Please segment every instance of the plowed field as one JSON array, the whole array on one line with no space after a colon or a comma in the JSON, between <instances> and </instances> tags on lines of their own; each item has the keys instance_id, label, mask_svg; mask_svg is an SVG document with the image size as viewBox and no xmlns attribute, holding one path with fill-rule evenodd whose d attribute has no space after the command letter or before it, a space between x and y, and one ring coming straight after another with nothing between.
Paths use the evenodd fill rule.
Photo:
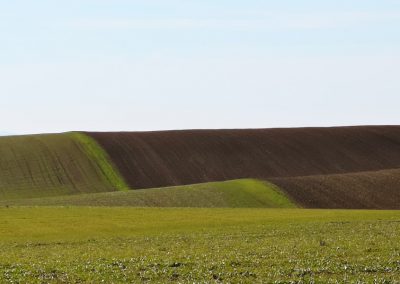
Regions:
<instances>
[{"instance_id":1,"label":"plowed field","mask_svg":"<svg viewBox=\"0 0 400 284\"><path fill-rule=\"evenodd\" d=\"M309 128L279 129L166 131L162 132L93 133L87 133L99 142L110 156L112 160L132 188L146 188L188 184L243 178L261 178L286 177L343 173L400 168L400 126L372 126L365 127Z\"/></svg>"}]
</instances>

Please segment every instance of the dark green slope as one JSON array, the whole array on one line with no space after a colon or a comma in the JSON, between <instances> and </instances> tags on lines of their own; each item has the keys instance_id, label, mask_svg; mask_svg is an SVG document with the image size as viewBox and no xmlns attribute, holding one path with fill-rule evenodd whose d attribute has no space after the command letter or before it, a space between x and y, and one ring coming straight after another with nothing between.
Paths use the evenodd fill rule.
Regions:
<instances>
[{"instance_id":1,"label":"dark green slope","mask_svg":"<svg viewBox=\"0 0 400 284\"><path fill-rule=\"evenodd\" d=\"M111 191L123 188L120 184L115 183L115 176L119 177L107 163L97 144L88 137L75 133L33 135L4 137L0 138L0 200L10 199L31 198L86 193Z\"/></svg>"}]
</instances>

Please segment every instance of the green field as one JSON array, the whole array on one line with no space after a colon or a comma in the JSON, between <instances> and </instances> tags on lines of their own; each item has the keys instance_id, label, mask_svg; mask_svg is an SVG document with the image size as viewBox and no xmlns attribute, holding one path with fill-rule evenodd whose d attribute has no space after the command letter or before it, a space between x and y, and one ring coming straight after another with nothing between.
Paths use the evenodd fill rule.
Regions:
<instances>
[{"instance_id":1,"label":"green field","mask_svg":"<svg viewBox=\"0 0 400 284\"><path fill-rule=\"evenodd\" d=\"M78 136L72 132L62 134L53 134L0 137L0 196L1 200L55 196L73 194L100 192L106 192L125 188L119 183L115 183L116 178L112 168L106 166L102 155L90 155L90 149L96 148L95 142L82 143L82 135Z\"/></svg>"},{"instance_id":2,"label":"green field","mask_svg":"<svg viewBox=\"0 0 400 284\"><path fill-rule=\"evenodd\" d=\"M209 183L193 185L153 189L135 190L120 192L96 193L65 196L44 198L24 199L7 201L0 201L0 205L47 206L63 206L67 205L82 206L123 206L148 207L224 207L288 208L296 207L277 187L269 183L261 181L249 179Z\"/></svg>"},{"instance_id":3,"label":"green field","mask_svg":"<svg viewBox=\"0 0 400 284\"><path fill-rule=\"evenodd\" d=\"M105 283L148 282L164 283L169 282L192 283L206 282L263 283L308 283L312 281L319 283L398 283L400 279L400 211L309 210L305 209L249 209L143 208L48 207L26 208L0 208L0 282L21 283Z\"/></svg>"}]
</instances>

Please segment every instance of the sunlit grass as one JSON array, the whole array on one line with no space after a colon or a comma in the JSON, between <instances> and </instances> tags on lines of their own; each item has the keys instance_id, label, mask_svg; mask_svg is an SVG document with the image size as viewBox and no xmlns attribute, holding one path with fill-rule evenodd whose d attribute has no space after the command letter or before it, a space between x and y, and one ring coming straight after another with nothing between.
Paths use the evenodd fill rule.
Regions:
<instances>
[{"instance_id":1,"label":"sunlit grass","mask_svg":"<svg viewBox=\"0 0 400 284\"><path fill-rule=\"evenodd\" d=\"M56 208L0 208L0 281L7 281L36 283L49 282L59 283L96 282L119 283L149 281L161 283L170 282L196 283L201 282L267 282L286 283L294 281L329 283L358 281L384 283L400 281L400 211L309 210L299 209L210 209L138 208L88 208L84 207Z\"/></svg>"},{"instance_id":2,"label":"sunlit grass","mask_svg":"<svg viewBox=\"0 0 400 284\"><path fill-rule=\"evenodd\" d=\"M61 206L66 205L89 206L124 206L147 207L234 207L249 208L253 207L260 208L292 208L297 206L275 186L267 182L249 179L238 180L190 185L152 189L132 190L125 192L112 192L97 194L86 194L22 200L6 201L0 201L0 205L23 205L34 206L52 205Z\"/></svg>"}]
</instances>

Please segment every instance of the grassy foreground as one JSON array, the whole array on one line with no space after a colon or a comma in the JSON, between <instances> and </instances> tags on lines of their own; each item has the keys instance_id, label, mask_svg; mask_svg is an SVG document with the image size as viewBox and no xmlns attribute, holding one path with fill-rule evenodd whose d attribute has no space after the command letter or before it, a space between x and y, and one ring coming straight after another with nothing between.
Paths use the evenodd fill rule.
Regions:
<instances>
[{"instance_id":1,"label":"grassy foreground","mask_svg":"<svg viewBox=\"0 0 400 284\"><path fill-rule=\"evenodd\" d=\"M297 206L291 201L274 185L263 181L247 179L219 182L163 188L136 190L132 190L125 192L113 192L54 197L7 201L0 201L0 205L46 206L50 205L55 206L63 206L67 205L82 206L123 206L146 207L241 207L247 208L251 207L262 208L291 208Z\"/></svg>"},{"instance_id":2,"label":"grassy foreground","mask_svg":"<svg viewBox=\"0 0 400 284\"><path fill-rule=\"evenodd\" d=\"M291 281L333 283L340 282L397 283L400 278L400 211L363 211L284 209L246 209L144 208L49 207L17 208L0 208L0 282L45 283L72 283L91 282L120 283L149 281L159 283L173 282L190 283L197 282L287 283Z\"/></svg>"}]
</instances>

